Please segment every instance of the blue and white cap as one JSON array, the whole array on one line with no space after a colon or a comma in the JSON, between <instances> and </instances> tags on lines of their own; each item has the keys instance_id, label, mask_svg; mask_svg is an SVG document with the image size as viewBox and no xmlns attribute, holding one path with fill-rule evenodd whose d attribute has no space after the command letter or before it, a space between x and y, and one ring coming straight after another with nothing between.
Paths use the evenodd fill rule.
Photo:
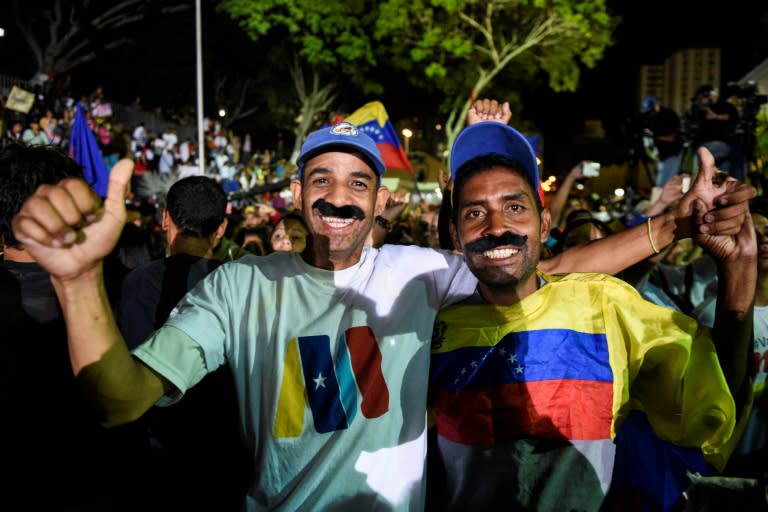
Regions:
<instances>
[{"instance_id":1,"label":"blue and white cap","mask_svg":"<svg viewBox=\"0 0 768 512\"><path fill-rule=\"evenodd\" d=\"M309 134L304 141L297 159L298 174L301 179L305 164L313 157L325 152L331 151L335 148L353 149L361 152L370 162L380 179L386 170L381 154L374 140L355 125L348 122L342 122L330 127L323 127Z\"/></svg>"}]
</instances>

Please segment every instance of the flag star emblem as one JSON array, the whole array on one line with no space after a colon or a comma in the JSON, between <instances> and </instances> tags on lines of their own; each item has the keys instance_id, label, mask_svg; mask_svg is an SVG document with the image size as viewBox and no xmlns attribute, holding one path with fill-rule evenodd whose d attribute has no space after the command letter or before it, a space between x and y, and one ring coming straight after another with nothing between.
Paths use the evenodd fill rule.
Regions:
<instances>
[{"instance_id":1,"label":"flag star emblem","mask_svg":"<svg viewBox=\"0 0 768 512\"><path fill-rule=\"evenodd\" d=\"M469 364L474 368L476 368L478 365L479 364L475 361L473 361Z\"/></svg>"},{"instance_id":2,"label":"flag star emblem","mask_svg":"<svg viewBox=\"0 0 768 512\"><path fill-rule=\"evenodd\" d=\"M324 381L325 383L326 377L322 377L322 373L319 373L317 378L313 379L316 385L315 390L319 389L321 387L325 388L326 387Z\"/></svg>"},{"instance_id":3,"label":"flag star emblem","mask_svg":"<svg viewBox=\"0 0 768 512\"><path fill-rule=\"evenodd\" d=\"M522 374L523 372L523 368L522 366L518 364L514 369L516 374Z\"/></svg>"},{"instance_id":4,"label":"flag star emblem","mask_svg":"<svg viewBox=\"0 0 768 512\"><path fill-rule=\"evenodd\" d=\"M517 361L517 357L516 354L512 354L507 358L510 363L513 363Z\"/></svg>"},{"instance_id":5,"label":"flag star emblem","mask_svg":"<svg viewBox=\"0 0 768 512\"><path fill-rule=\"evenodd\" d=\"M461 374L463 375L467 373L467 369L466 368L462 368L461 370Z\"/></svg>"},{"instance_id":6,"label":"flag star emblem","mask_svg":"<svg viewBox=\"0 0 768 512\"><path fill-rule=\"evenodd\" d=\"M507 350L503 347L499 349L499 352L502 357L506 355Z\"/></svg>"}]
</instances>

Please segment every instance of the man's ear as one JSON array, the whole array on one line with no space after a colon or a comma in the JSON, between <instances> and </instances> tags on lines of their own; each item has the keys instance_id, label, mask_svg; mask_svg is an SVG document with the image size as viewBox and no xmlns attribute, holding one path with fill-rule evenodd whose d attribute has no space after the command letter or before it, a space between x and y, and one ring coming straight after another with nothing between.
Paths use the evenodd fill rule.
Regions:
<instances>
[{"instance_id":1,"label":"man's ear","mask_svg":"<svg viewBox=\"0 0 768 512\"><path fill-rule=\"evenodd\" d=\"M302 210L302 194L303 186L301 180L297 179L293 179L290 184L290 187L295 208Z\"/></svg>"},{"instance_id":2,"label":"man's ear","mask_svg":"<svg viewBox=\"0 0 768 512\"><path fill-rule=\"evenodd\" d=\"M167 209L163 210L161 226L164 231L168 231L170 224L170 216Z\"/></svg>"},{"instance_id":3,"label":"man's ear","mask_svg":"<svg viewBox=\"0 0 768 512\"><path fill-rule=\"evenodd\" d=\"M453 245L453 249L463 253L463 247L460 241L458 233L457 228L453 220L451 219L448 224L449 232Z\"/></svg>"},{"instance_id":4,"label":"man's ear","mask_svg":"<svg viewBox=\"0 0 768 512\"><path fill-rule=\"evenodd\" d=\"M381 215L384 211L386 207L387 202L390 196L390 190L385 186L379 186L377 193L376 202L374 209L374 215Z\"/></svg>"},{"instance_id":5,"label":"man's ear","mask_svg":"<svg viewBox=\"0 0 768 512\"><path fill-rule=\"evenodd\" d=\"M548 239L550 233L552 221L551 212L548 208L544 208L540 215L541 224L540 229L540 242L543 243Z\"/></svg>"},{"instance_id":6,"label":"man's ear","mask_svg":"<svg viewBox=\"0 0 768 512\"><path fill-rule=\"evenodd\" d=\"M217 241L224 237L228 223L228 218L224 218L224 219L217 229L215 233L215 240Z\"/></svg>"}]
</instances>

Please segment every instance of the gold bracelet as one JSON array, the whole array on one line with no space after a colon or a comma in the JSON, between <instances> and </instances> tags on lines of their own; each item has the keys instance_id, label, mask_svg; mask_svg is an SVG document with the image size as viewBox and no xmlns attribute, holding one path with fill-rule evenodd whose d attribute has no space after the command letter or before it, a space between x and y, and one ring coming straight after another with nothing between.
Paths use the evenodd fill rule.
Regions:
<instances>
[{"instance_id":1,"label":"gold bracelet","mask_svg":"<svg viewBox=\"0 0 768 512\"><path fill-rule=\"evenodd\" d=\"M653 248L654 253L659 254L660 250L657 248L655 244L652 236L651 217L648 217L647 221L647 225L648 231L647 231L649 243L650 243L652 250Z\"/></svg>"}]
</instances>

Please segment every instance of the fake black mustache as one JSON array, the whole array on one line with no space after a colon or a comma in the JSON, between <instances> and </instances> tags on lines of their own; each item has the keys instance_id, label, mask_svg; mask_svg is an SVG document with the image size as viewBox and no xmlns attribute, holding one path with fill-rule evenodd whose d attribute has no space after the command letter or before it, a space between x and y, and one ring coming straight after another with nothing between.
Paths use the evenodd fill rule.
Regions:
<instances>
[{"instance_id":1,"label":"fake black mustache","mask_svg":"<svg viewBox=\"0 0 768 512\"><path fill-rule=\"evenodd\" d=\"M479 239L465 245L465 250L472 252L481 253L494 249L501 246L511 246L522 247L527 243L528 235L517 235L510 232L504 232L501 236L487 235Z\"/></svg>"},{"instance_id":2,"label":"fake black mustache","mask_svg":"<svg viewBox=\"0 0 768 512\"><path fill-rule=\"evenodd\" d=\"M312 208L320 212L322 216L342 218L354 218L358 220L365 220L365 214L362 209L354 205L346 205L339 208L321 198L314 201Z\"/></svg>"}]
</instances>

